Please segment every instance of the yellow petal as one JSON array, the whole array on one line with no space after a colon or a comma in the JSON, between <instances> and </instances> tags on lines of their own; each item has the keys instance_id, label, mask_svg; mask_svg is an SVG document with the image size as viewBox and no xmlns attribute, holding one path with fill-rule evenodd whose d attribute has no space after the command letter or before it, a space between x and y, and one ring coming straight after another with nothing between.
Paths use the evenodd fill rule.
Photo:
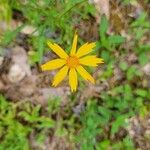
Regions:
<instances>
[{"instance_id":1,"label":"yellow petal","mask_svg":"<svg viewBox=\"0 0 150 150\"><path fill-rule=\"evenodd\" d=\"M66 62L66 60L64 59L55 59L53 60L48 62L42 65L41 66L42 71L46 71L56 69L62 67Z\"/></svg>"},{"instance_id":2,"label":"yellow petal","mask_svg":"<svg viewBox=\"0 0 150 150\"><path fill-rule=\"evenodd\" d=\"M56 87L66 76L68 72L68 68L69 67L65 66L61 69L60 70L57 74L56 74L54 78L53 83L52 85Z\"/></svg>"},{"instance_id":3,"label":"yellow petal","mask_svg":"<svg viewBox=\"0 0 150 150\"><path fill-rule=\"evenodd\" d=\"M57 44L56 43L52 44L49 40L47 43L50 48L61 58L62 58L66 59L68 56L66 52Z\"/></svg>"},{"instance_id":4,"label":"yellow petal","mask_svg":"<svg viewBox=\"0 0 150 150\"><path fill-rule=\"evenodd\" d=\"M75 55L77 46L77 43L78 35L75 33L72 46L70 53L71 57L73 55Z\"/></svg>"},{"instance_id":5,"label":"yellow petal","mask_svg":"<svg viewBox=\"0 0 150 150\"><path fill-rule=\"evenodd\" d=\"M96 45L96 43L94 42L92 43L86 43L79 48L76 54L77 57L82 57L82 56L86 55L92 51L92 50Z\"/></svg>"},{"instance_id":6,"label":"yellow petal","mask_svg":"<svg viewBox=\"0 0 150 150\"><path fill-rule=\"evenodd\" d=\"M81 66L79 66L76 68L78 72L84 79L89 81L93 83L94 85L95 81L94 78Z\"/></svg>"},{"instance_id":7,"label":"yellow petal","mask_svg":"<svg viewBox=\"0 0 150 150\"><path fill-rule=\"evenodd\" d=\"M75 69L73 68L71 68L69 72L69 82L71 89L72 92L76 91L78 83L77 78L77 73Z\"/></svg>"},{"instance_id":8,"label":"yellow petal","mask_svg":"<svg viewBox=\"0 0 150 150\"><path fill-rule=\"evenodd\" d=\"M103 61L103 59L95 57L97 56L95 55L89 55L91 56L86 56L82 58L79 59L79 63L83 65L92 66L96 66L101 63L105 63Z\"/></svg>"}]
</instances>

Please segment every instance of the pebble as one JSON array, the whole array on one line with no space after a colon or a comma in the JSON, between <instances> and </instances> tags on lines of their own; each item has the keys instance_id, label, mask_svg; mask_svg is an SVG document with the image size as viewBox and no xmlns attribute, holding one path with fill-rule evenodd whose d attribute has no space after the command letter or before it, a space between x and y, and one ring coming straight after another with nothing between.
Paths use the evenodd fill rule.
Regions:
<instances>
[{"instance_id":1,"label":"pebble","mask_svg":"<svg viewBox=\"0 0 150 150\"><path fill-rule=\"evenodd\" d=\"M150 63L146 64L143 68L144 69L142 69L145 74L145 75L150 76Z\"/></svg>"},{"instance_id":2,"label":"pebble","mask_svg":"<svg viewBox=\"0 0 150 150\"><path fill-rule=\"evenodd\" d=\"M9 81L13 83L16 83L20 81L24 78L26 74L24 70L17 64L13 64L15 65L12 65L9 71L8 76Z\"/></svg>"}]
</instances>

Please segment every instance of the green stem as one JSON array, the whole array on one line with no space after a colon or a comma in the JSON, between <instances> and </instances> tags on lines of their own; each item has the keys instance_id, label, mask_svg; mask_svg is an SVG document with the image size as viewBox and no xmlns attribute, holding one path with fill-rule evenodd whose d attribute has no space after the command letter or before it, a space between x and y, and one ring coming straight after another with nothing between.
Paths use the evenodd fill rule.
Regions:
<instances>
[{"instance_id":1,"label":"green stem","mask_svg":"<svg viewBox=\"0 0 150 150\"><path fill-rule=\"evenodd\" d=\"M58 19L59 19L63 16L69 12L75 7L87 1L88 0L84 0L82 1L78 3L77 3L71 7L66 11L60 15L59 14Z\"/></svg>"}]
</instances>

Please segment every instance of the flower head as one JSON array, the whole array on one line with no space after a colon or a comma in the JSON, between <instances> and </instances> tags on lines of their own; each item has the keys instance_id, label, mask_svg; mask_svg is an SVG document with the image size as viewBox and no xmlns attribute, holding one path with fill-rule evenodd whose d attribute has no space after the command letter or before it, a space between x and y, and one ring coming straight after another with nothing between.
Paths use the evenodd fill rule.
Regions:
<instances>
[{"instance_id":1,"label":"flower head","mask_svg":"<svg viewBox=\"0 0 150 150\"><path fill-rule=\"evenodd\" d=\"M93 77L85 70L83 66L99 66L97 65L103 63L103 59L101 58L97 58L96 55L91 55L87 56L87 54L89 54L96 45L96 43L86 43L83 45L77 50L77 42L78 36L76 33L74 36L72 47L69 55L58 45L55 43L53 44L50 42L47 43L48 45L52 50L52 51L56 53L60 58L52 60L42 65L41 66L42 71L54 70L55 69L61 68L58 73L54 77L52 85L56 87L67 75L68 73L69 75L69 84L71 88L71 92L76 91L78 83L77 75L77 71L85 80L91 81L89 82L95 83L95 81Z\"/></svg>"}]
</instances>

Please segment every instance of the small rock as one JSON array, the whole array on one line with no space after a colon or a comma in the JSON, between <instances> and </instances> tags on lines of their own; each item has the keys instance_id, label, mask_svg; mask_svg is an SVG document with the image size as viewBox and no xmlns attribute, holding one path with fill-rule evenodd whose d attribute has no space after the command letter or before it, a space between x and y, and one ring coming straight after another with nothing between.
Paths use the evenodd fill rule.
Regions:
<instances>
[{"instance_id":1,"label":"small rock","mask_svg":"<svg viewBox=\"0 0 150 150\"><path fill-rule=\"evenodd\" d=\"M63 98L65 95L69 95L69 90L68 89L64 87L63 89L63 87L59 88L60 87L56 88L52 88L54 87L50 88L44 88L40 89L40 93L42 93L42 95L43 95L45 99L47 99L51 97L59 97Z\"/></svg>"},{"instance_id":2,"label":"small rock","mask_svg":"<svg viewBox=\"0 0 150 150\"><path fill-rule=\"evenodd\" d=\"M110 14L110 13L109 9L110 11L109 6L109 0L89 0L89 3L93 3L94 4L97 11L97 16L96 14L97 18L96 16L97 20L97 23L99 23L101 19L101 15L106 15L106 16L109 20Z\"/></svg>"},{"instance_id":3,"label":"small rock","mask_svg":"<svg viewBox=\"0 0 150 150\"><path fill-rule=\"evenodd\" d=\"M9 71L8 76L9 81L13 83L16 83L20 81L24 78L26 74L22 68L17 64L13 64L15 65L12 65Z\"/></svg>"},{"instance_id":4,"label":"small rock","mask_svg":"<svg viewBox=\"0 0 150 150\"><path fill-rule=\"evenodd\" d=\"M122 71L118 68L116 67L114 70L114 82L121 81L123 78L124 77Z\"/></svg>"},{"instance_id":5,"label":"small rock","mask_svg":"<svg viewBox=\"0 0 150 150\"><path fill-rule=\"evenodd\" d=\"M38 31L36 31L35 27L27 25L27 26L24 27L21 32L28 35L32 34L36 36L38 35Z\"/></svg>"},{"instance_id":6,"label":"small rock","mask_svg":"<svg viewBox=\"0 0 150 150\"><path fill-rule=\"evenodd\" d=\"M37 90L36 83L36 78L37 80L36 76L32 76L34 75L27 77L26 75L25 79L21 82L20 83L20 87L19 92L23 94L22 95L25 97L29 97L33 95L32 94L36 93L36 88Z\"/></svg>"},{"instance_id":7,"label":"small rock","mask_svg":"<svg viewBox=\"0 0 150 150\"><path fill-rule=\"evenodd\" d=\"M144 74L150 76L150 63L149 63L145 65L142 70L143 70Z\"/></svg>"},{"instance_id":8,"label":"small rock","mask_svg":"<svg viewBox=\"0 0 150 150\"><path fill-rule=\"evenodd\" d=\"M85 106L84 103L80 103L80 104L74 107L73 110L74 114L79 117L81 113L85 110Z\"/></svg>"},{"instance_id":9,"label":"small rock","mask_svg":"<svg viewBox=\"0 0 150 150\"><path fill-rule=\"evenodd\" d=\"M42 88L38 90L38 93L40 93L41 97L37 96L39 97L35 99L39 102L37 103L39 103L43 105L44 105L46 104L48 99L53 98L60 97L62 101L61 105L62 107L67 105L68 103L68 96L70 93L69 88L67 87L61 87L53 88L55 87L51 87L47 88Z\"/></svg>"},{"instance_id":10,"label":"small rock","mask_svg":"<svg viewBox=\"0 0 150 150\"><path fill-rule=\"evenodd\" d=\"M19 65L22 70L24 70L25 74L28 76L32 75L31 74L31 69L29 64L28 61L27 53L26 53L25 49L21 48L23 47L17 46L13 48L11 52L12 63L15 64Z\"/></svg>"},{"instance_id":11,"label":"small rock","mask_svg":"<svg viewBox=\"0 0 150 150\"><path fill-rule=\"evenodd\" d=\"M145 133L146 136L150 138L150 130L146 130Z\"/></svg>"},{"instance_id":12,"label":"small rock","mask_svg":"<svg viewBox=\"0 0 150 150\"><path fill-rule=\"evenodd\" d=\"M131 64L135 63L139 60L138 59L135 53L130 53L132 54L128 55L127 61Z\"/></svg>"}]
</instances>

